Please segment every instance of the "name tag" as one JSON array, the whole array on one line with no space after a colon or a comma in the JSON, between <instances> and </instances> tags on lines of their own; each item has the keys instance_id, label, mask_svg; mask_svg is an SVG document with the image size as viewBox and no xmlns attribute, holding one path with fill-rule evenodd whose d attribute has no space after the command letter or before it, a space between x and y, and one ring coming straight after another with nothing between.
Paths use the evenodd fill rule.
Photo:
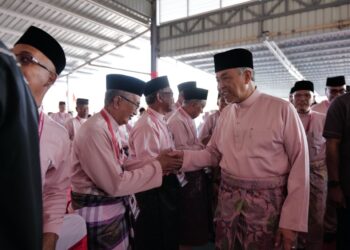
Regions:
<instances>
[{"instance_id":1,"label":"name tag","mask_svg":"<svg viewBox=\"0 0 350 250\"><path fill-rule=\"evenodd\" d=\"M129 205L134 218L136 220L140 212L140 210L137 204L137 201L134 195L130 195L129 198Z\"/></svg>"},{"instance_id":2,"label":"name tag","mask_svg":"<svg viewBox=\"0 0 350 250\"><path fill-rule=\"evenodd\" d=\"M186 179L184 172L180 172L177 174L177 178L179 182L181 187L184 187L188 182Z\"/></svg>"}]
</instances>

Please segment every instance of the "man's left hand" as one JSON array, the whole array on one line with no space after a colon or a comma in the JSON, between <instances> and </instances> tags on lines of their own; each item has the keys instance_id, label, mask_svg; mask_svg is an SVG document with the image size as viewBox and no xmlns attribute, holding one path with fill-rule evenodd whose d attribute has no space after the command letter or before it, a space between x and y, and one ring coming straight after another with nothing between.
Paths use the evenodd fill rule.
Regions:
<instances>
[{"instance_id":1,"label":"man's left hand","mask_svg":"<svg viewBox=\"0 0 350 250\"><path fill-rule=\"evenodd\" d=\"M295 247L297 236L297 232L289 229L279 228L275 239L275 247L280 247L282 244L283 248L281 249L288 250L295 249Z\"/></svg>"}]
</instances>

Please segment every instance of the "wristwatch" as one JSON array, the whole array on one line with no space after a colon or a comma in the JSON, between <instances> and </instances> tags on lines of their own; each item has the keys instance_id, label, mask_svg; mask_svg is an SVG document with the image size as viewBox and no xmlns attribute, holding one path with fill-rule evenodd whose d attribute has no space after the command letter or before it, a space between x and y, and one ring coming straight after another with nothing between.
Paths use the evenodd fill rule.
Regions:
<instances>
[{"instance_id":1,"label":"wristwatch","mask_svg":"<svg viewBox=\"0 0 350 250\"><path fill-rule=\"evenodd\" d=\"M331 180L329 181L328 182L328 188L332 188L340 186L340 182L339 181Z\"/></svg>"}]
</instances>

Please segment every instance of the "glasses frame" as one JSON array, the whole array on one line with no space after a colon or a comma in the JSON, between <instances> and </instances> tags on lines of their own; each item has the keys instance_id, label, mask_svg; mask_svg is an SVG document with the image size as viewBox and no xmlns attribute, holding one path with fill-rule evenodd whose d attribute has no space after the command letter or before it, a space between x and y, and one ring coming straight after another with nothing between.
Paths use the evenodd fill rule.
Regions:
<instances>
[{"instance_id":1,"label":"glasses frame","mask_svg":"<svg viewBox=\"0 0 350 250\"><path fill-rule=\"evenodd\" d=\"M339 94L341 95L347 93L346 88L342 88L336 89L326 87L325 91L333 95Z\"/></svg>"},{"instance_id":2,"label":"glasses frame","mask_svg":"<svg viewBox=\"0 0 350 250\"><path fill-rule=\"evenodd\" d=\"M140 104L137 104L137 103L122 95L119 95L119 97L120 97L126 101L134 105L136 108L137 110L140 106Z\"/></svg>"},{"instance_id":3,"label":"glasses frame","mask_svg":"<svg viewBox=\"0 0 350 250\"><path fill-rule=\"evenodd\" d=\"M56 73L48 69L46 66L39 62L39 60L29 53L22 53L24 52L14 55L16 56L16 60L21 66L24 65L33 64L37 65L42 68L55 75L57 75ZM30 61L26 63L22 63L19 59L20 56L24 56L22 55L29 57L27 58L31 60Z\"/></svg>"}]
</instances>

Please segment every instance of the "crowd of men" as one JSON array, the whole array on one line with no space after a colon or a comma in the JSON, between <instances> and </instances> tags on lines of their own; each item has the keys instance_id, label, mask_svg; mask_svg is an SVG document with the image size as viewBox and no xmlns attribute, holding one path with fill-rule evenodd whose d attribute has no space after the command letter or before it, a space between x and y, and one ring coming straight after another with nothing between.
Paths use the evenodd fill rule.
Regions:
<instances>
[{"instance_id":1,"label":"crowd of men","mask_svg":"<svg viewBox=\"0 0 350 250\"><path fill-rule=\"evenodd\" d=\"M126 75L114 74L107 75L104 108L88 119L88 99L78 98L76 104L77 117L72 117L64 112L66 103L60 103L60 112L47 116L42 107L43 98L66 65L65 54L60 44L48 33L32 25L14 45L12 52L0 45L0 132L1 192L6 202L0 207L5 217L1 224L0 249L53 249L188 250L214 240L216 249L228 250L235 249L309 249L313 250L322 249L324 232L337 235L337 249L350 249L350 239L347 235L350 225L350 93L346 93L345 76L327 78L326 93L328 100L314 106L314 85L310 80L297 81L290 92L290 102L260 92L254 81L253 53L245 49L234 49L214 55L214 63L219 92L218 101L219 110L208 117L198 133L194 121L204 110L209 90L196 87L196 82L185 82L178 85L179 97L176 103L167 76L157 77L147 82ZM140 98L144 95L148 106L132 128L128 123L140 107Z\"/></svg>"}]
</instances>

